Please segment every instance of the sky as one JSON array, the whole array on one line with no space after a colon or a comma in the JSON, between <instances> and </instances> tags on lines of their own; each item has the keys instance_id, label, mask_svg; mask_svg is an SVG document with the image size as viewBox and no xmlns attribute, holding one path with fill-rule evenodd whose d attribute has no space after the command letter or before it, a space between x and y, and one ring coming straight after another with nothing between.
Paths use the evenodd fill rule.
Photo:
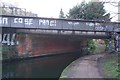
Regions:
<instances>
[{"instance_id":1,"label":"sky","mask_svg":"<svg viewBox=\"0 0 120 80\"><path fill-rule=\"evenodd\" d=\"M2 0L2 2L7 2L12 4L18 7L23 8L24 8L28 11L30 11L34 13L38 14L39 17L49 17L58 18L59 16L60 9L62 8L63 12L66 14L68 13L69 9L76 5L81 3L83 0ZM118 17L115 13L118 13L118 7L114 7L114 6L110 4L106 4L105 7L106 11L111 13L111 17L115 16L117 16L113 18L113 21L116 21ZM104 1L108 1L117 2L120 0L101 0ZM88 2L91 0L86 0L84 1ZM93 0L96 1L98 0Z\"/></svg>"}]
</instances>

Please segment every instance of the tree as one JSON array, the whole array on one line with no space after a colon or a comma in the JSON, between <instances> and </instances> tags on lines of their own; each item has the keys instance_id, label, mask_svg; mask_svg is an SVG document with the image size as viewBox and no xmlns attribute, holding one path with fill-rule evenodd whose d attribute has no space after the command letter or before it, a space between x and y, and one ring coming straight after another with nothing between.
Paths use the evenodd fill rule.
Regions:
<instances>
[{"instance_id":1,"label":"tree","mask_svg":"<svg viewBox=\"0 0 120 80\"><path fill-rule=\"evenodd\" d=\"M59 16L59 18L65 18L64 13L62 9L63 8L61 8Z\"/></svg>"},{"instance_id":2,"label":"tree","mask_svg":"<svg viewBox=\"0 0 120 80\"><path fill-rule=\"evenodd\" d=\"M87 3L83 2L79 5L74 6L72 9L70 9L68 14L67 17L73 19L84 19L83 15L84 17L84 13L82 12L84 12L84 8L86 4Z\"/></svg>"},{"instance_id":3,"label":"tree","mask_svg":"<svg viewBox=\"0 0 120 80\"><path fill-rule=\"evenodd\" d=\"M87 3L83 2L79 5L77 5L73 7L73 8L69 10L68 17L69 18L76 19L80 19L93 20L106 21L110 21L110 13L106 13L105 9L104 8L104 3L100 2L91 2Z\"/></svg>"}]
</instances>

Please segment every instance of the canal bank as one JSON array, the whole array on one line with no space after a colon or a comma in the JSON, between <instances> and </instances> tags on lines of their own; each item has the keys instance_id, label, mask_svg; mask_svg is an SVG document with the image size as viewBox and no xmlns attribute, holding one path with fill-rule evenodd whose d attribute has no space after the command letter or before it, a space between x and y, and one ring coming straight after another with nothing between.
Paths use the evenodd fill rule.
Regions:
<instances>
[{"instance_id":1,"label":"canal bank","mask_svg":"<svg viewBox=\"0 0 120 80\"><path fill-rule=\"evenodd\" d=\"M105 53L103 53L101 54L90 55L83 57L82 57L78 59L73 62L67 67L65 68L61 75L60 79L67 78L103 78L103 76L101 72L99 71L98 62L100 59L101 57L102 59L105 55Z\"/></svg>"}]
</instances>

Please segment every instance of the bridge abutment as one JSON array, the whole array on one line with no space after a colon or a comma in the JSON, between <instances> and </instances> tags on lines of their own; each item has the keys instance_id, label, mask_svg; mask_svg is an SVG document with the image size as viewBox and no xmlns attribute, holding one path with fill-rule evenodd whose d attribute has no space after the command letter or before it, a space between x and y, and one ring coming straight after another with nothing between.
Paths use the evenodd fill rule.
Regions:
<instances>
[{"instance_id":1,"label":"bridge abutment","mask_svg":"<svg viewBox=\"0 0 120 80\"><path fill-rule=\"evenodd\" d=\"M120 34L119 34L115 32L114 31L111 35L111 38L109 40L109 51L111 52L115 51L116 52L120 52Z\"/></svg>"},{"instance_id":2,"label":"bridge abutment","mask_svg":"<svg viewBox=\"0 0 120 80\"><path fill-rule=\"evenodd\" d=\"M115 42L115 50L116 52L120 52L120 34L117 34L116 32L114 40Z\"/></svg>"},{"instance_id":3,"label":"bridge abutment","mask_svg":"<svg viewBox=\"0 0 120 80\"><path fill-rule=\"evenodd\" d=\"M76 52L80 52L82 51L81 49L83 48L81 48L84 41L83 39L72 36L55 35L41 34L34 34L12 33L10 34L8 33L5 33L1 36L4 36L5 38L2 40L5 40L5 43L3 43L2 48L6 50L4 50L2 51L3 55L3 59L17 58L21 57L25 58L23 57L27 57L31 56L29 57L40 56L49 55L56 54ZM14 34L14 38L12 41L13 35ZM11 35L9 37L8 34ZM7 47L6 49L3 47ZM6 35L5 36L4 35L4 34ZM8 41L9 40L11 41ZM9 42L6 42L7 41Z\"/></svg>"}]
</instances>

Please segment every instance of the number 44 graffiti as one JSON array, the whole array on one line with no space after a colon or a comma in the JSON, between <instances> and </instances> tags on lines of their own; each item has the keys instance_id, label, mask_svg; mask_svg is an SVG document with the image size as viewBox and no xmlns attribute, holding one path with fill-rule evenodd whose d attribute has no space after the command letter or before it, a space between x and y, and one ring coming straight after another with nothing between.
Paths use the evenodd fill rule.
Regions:
<instances>
[{"instance_id":1,"label":"number 44 graffiti","mask_svg":"<svg viewBox=\"0 0 120 80\"><path fill-rule=\"evenodd\" d=\"M15 32L14 34L0 34L0 41L2 44L3 45L18 45L19 44L18 40L17 42L15 38L16 36Z\"/></svg>"}]
</instances>

